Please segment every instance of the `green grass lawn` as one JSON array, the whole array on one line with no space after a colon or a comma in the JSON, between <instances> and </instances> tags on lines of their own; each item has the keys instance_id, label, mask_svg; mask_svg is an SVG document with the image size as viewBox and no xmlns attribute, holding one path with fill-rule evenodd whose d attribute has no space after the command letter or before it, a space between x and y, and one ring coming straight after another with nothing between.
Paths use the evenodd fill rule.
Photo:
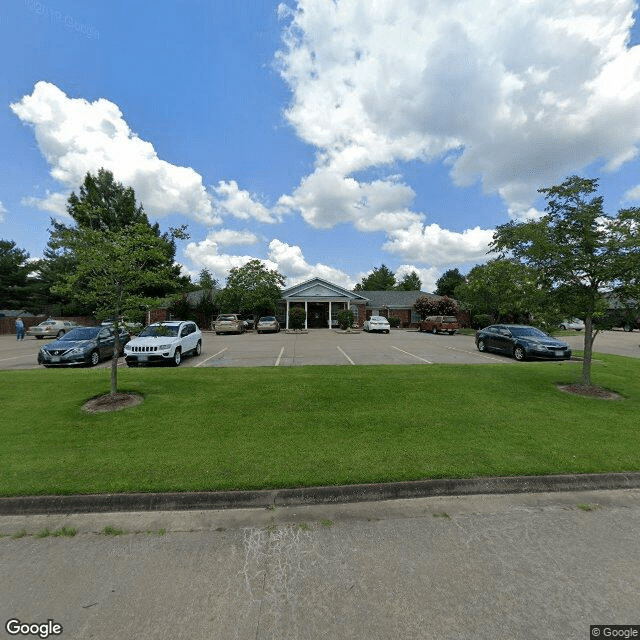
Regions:
<instances>
[{"instance_id":1,"label":"green grass lawn","mask_svg":"<svg viewBox=\"0 0 640 640\"><path fill-rule=\"evenodd\" d=\"M141 393L145 402L134 408L108 414L87 414L80 409L86 400L109 390L108 369L0 371L0 495L54 494L271 488L407 480L428 478L631 471L640 470L640 360L598 354L593 366L593 382L623 396L617 402L573 396L558 391L555 384L579 381L581 364L535 362L498 365L361 366L266 368L171 368L127 369L119 371L119 389Z\"/></svg>"}]
</instances>

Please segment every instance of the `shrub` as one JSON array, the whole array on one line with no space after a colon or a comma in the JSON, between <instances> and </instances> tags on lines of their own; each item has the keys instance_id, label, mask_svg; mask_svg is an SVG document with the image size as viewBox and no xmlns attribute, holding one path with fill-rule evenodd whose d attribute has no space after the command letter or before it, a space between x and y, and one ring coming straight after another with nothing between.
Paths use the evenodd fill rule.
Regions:
<instances>
[{"instance_id":1,"label":"shrub","mask_svg":"<svg viewBox=\"0 0 640 640\"><path fill-rule=\"evenodd\" d=\"M491 317L487 314L478 314L473 316L472 327L475 328L484 328L492 323Z\"/></svg>"},{"instance_id":2,"label":"shrub","mask_svg":"<svg viewBox=\"0 0 640 640\"><path fill-rule=\"evenodd\" d=\"M350 328L354 325L354 320L353 309L348 310L344 309L338 312L338 320L340 324L341 328L345 329Z\"/></svg>"},{"instance_id":3,"label":"shrub","mask_svg":"<svg viewBox=\"0 0 640 640\"><path fill-rule=\"evenodd\" d=\"M302 329L304 326L306 318L306 313L304 308L298 307L294 307L289 309L289 326L294 329Z\"/></svg>"},{"instance_id":4,"label":"shrub","mask_svg":"<svg viewBox=\"0 0 640 640\"><path fill-rule=\"evenodd\" d=\"M387 319L389 323L392 328L396 328L400 327L401 323L401 319L395 316L391 316Z\"/></svg>"}]
</instances>

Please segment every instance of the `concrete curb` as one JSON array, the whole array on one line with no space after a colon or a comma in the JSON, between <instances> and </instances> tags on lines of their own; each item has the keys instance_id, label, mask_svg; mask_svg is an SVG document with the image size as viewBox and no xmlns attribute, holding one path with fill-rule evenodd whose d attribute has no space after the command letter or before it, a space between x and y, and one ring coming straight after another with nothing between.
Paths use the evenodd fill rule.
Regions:
<instances>
[{"instance_id":1,"label":"concrete curb","mask_svg":"<svg viewBox=\"0 0 640 640\"><path fill-rule=\"evenodd\" d=\"M144 493L8 497L0 498L0 515L60 514L176 510L203 510L346 503L439 496L529 493L640 488L640 472L623 473L584 474L543 476L491 477L463 479L438 479L390 483L247 491Z\"/></svg>"}]
</instances>

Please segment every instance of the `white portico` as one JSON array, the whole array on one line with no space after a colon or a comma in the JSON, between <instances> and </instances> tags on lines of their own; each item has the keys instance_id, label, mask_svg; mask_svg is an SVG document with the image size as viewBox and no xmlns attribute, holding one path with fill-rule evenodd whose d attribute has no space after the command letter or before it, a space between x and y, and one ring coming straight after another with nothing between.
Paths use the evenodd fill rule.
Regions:
<instances>
[{"instance_id":1,"label":"white portico","mask_svg":"<svg viewBox=\"0 0 640 640\"><path fill-rule=\"evenodd\" d=\"M287 330L289 326L289 311L291 307L304 307L306 316L305 329L338 326L337 315L340 310L349 309L356 303L365 303L368 299L353 291L348 290L320 278L314 278L308 281L298 284L283 291L282 299L286 306L285 316Z\"/></svg>"}]
</instances>

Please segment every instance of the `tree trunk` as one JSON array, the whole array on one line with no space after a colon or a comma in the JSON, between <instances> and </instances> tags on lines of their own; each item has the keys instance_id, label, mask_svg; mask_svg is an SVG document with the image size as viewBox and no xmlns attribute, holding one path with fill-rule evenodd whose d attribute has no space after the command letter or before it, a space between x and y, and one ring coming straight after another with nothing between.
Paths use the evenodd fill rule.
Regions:
<instances>
[{"instance_id":1,"label":"tree trunk","mask_svg":"<svg viewBox=\"0 0 640 640\"><path fill-rule=\"evenodd\" d=\"M590 387L591 383L592 345L595 337L593 334L593 324L591 315L586 315L585 320L584 351L582 373L582 384Z\"/></svg>"},{"instance_id":2,"label":"tree trunk","mask_svg":"<svg viewBox=\"0 0 640 640\"><path fill-rule=\"evenodd\" d=\"M112 359L111 368L111 376L110 395L114 396L117 392L117 374L118 358L120 350L120 346L119 329L118 323L115 324L116 337L114 347L114 351Z\"/></svg>"}]
</instances>

